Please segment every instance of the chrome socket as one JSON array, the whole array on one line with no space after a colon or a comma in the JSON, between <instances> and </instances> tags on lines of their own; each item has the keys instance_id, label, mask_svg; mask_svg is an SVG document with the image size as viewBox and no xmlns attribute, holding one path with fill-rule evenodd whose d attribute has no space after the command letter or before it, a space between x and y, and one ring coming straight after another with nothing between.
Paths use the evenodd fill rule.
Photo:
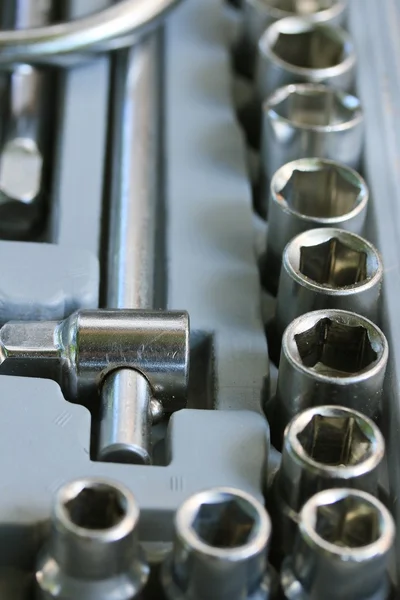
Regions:
<instances>
[{"instance_id":1,"label":"chrome socket","mask_svg":"<svg viewBox=\"0 0 400 600\"><path fill-rule=\"evenodd\" d=\"M356 57L353 43L349 34L342 29L314 23L305 18L295 17L288 17L272 24L261 37L258 46L258 54L255 78L257 96L259 105L278 88L293 83L321 83L333 88L348 91L353 87L355 75Z\"/></svg>"},{"instance_id":2,"label":"chrome socket","mask_svg":"<svg viewBox=\"0 0 400 600\"><path fill-rule=\"evenodd\" d=\"M272 402L274 407L274 429L277 439L281 439L285 428L293 417L307 408L329 404L342 406L358 411L375 420L380 417L383 392L383 386L388 358L388 345L385 336L377 326L366 318L351 312L330 309L310 312L295 319L287 328L283 336L276 397Z\"/></svg>"},{"instance_id":3,"label":"chrome socket","mask_svg":"<svg viewBox=\"0 0 400 600\"><path fill-rule=\"evenodd\" d=\"M261 266L261 275L263 286L273 294L277 292L283 252L287 244L292 238L306 230L324 227L333 227L359 234L363 232L369 195L366 183L357 172L342 164L327 160L314 158L304 158L286 164L277 171L271 180L269 206L269 230L274 233L268 236L266 254Z\"/></svg>"},{"instance_id":4,"label":"chrome socket","mask_svg":"<svg viewBox=\"0 0 400 600\"><path fill-rule=\"evenodd\" d=\"M106 599L132 600L138 597L148 579L149 568L143 558L138 541L137 527L139 518L139 509L130 491L120 484L101 479L81 479L63 486L56 495L53 508L51 533L48 545L40 555L35 575L39 598L43 600L92 600L96 598Z\"/></svg>"},{"instance_id":5,"label":"chrome socket","mask_svg":"<svg viewBox=\"0 0 400 600\"><path fill-rule=\"evenodd\" d=\"M359 412L336 406L323 406L312 408L302 412L291 421L285 430L281 466L273 481L271 493L266 493L271 505L270 512L274 526L274 539L272 545L275 550L279 547L280 555L286 555L291 551L296 531L299 512L307 500L321 490L340 487L357 488L377 496L379 468L385 454L385 444L383 436L375 423Z\"/></svg>"},{"instance_id":6,"label":"chrome socket","mask_svg":"<svg viewBox=\"0 0 400 600\"><path fill-rule=\"evenodd\" d=\"M297 539L292 556L285 561L281 574L281 584L286 600L312 600L316 599L333 600L383 600L388 597L390 586L387 573L389 554L394 543L395 529L393 519L388 511L379 500L365 492L348 489L334 489L318 493L307 502L301 511Z\"/></svg>"},{"instance_id":7,"label":"chrome socket","mask_svg":"<svg viewBox=\"0 0 400 600\"><path fill-rule=\"evenodd\" d=\"M322 158L340 162L355 169L359 168L363 145L364 121L360 101L354 96L342 91L332 89L324 85L309 83L287 85L275 91L264 103L262 109L262 128L260 174L260 184L263 191L263 203L267 204L267 189L275 172L286 163L302 158Z\"/></svg>"},{"instance_id":8,"label":"chrome socket","mask_svg":"<svg viewBox=\"0 0 400 600\"><path fill-rule=\"evenodd\" d=\"M287 17L302 16L315 23L327 23L337 26L342 24L345 19L347 7L347 2L343 0L300 0L243 0L243 7L242 25L237 44L234 50L237 69L240 73L248 77L252 77L256 63L258 42L266 28L274 22Z\"/></svg>"},{"instance_id":9,"label":"chrome socket","mask_svg":"<svg viewBox=\"0 0 400 600\"><path fill-rule=\"evenodd\" d=\"M383 266L379 255L375 247L365 239L353 233L344 230L327 228L306 231L294 238L286 247L284 251L278 289L276 314L273 323L273 335L270 342L279 352L281 339L286 328L295 318L310 311L324 309L337 309L355 312L375 322L377 322L383 274Z\"/></svg>"},{"instance_id":10,"label":"chrome socket","mask_svg":"<svg viewBox=\"0 0 400 600\"><path fill-rule=\"evenodd\" d=\"M175 537L172 555L164 564L161 576L163 585L167 598L171 600L178 598L191 600L264 600L270 597L270 580L267 570L267 553L271 531L271 525L269 517L263 506L249 494L239 490L221 487L209 490L196 494L184 502L178 510L175 519Z\"/></svg>"}]
</instances>

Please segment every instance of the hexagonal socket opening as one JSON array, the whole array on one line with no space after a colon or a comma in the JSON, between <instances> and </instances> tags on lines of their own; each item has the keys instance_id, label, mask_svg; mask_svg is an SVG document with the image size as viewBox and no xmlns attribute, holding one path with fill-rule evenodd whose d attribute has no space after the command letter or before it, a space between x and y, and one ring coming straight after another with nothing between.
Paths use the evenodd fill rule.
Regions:
<instances>
[{"instance_id":1,"label":"hexagonal socket opening","mask_svg":"<svg viewBox=\"0 0 400 600\"><path fill-rule=\"evenodd\" d=\"M278 36L272 47L272 50L278 58L295 67L306 69L324 69L333 67L339 64L344 60L345 54L345 48L343 42L334 31L324 27L317 26L305 31L287 33L279 32Z\"/></svg>"},{"instance_id":2,"label":"hexagonal socket opening","mask_svg":"<svg viewBox=\"0 0 400 600\"><path fill-rule=\"evenodd\" d=\"M336 4L337 0L263 0L266 5L272 8L274 8L292 15L305 16L327 10Z\"/></svg>"},{"instance_id":3,"label":"hexagonal socket opening","mask_svg":"<svg viewBox=\"0 0 400 600\"><path fill-rule=\"evenodd\" d=\"M299 86L298 89L289 92L277 102L273 104L272 108L277 115L284 119L289 121L298 126L321 127L332 127L352 121L357 115L360 109L357 100L353 97L353 103L346 101L351 97L329 88L323 89L319 89L308 86Z\"/></svg>"},{"instance_id":4,"label":"hexagonal socket opening","mask_svg":"<svg viewBox=\"0 0 400 600\"><path fill-rule=\"evenodd\" d=\"M304 170L294 169L285 186L279 191L279 200L285 202L293 210L302 215L315 218L331 218L340 217L354 211L360 199L361 184L357 185L357 180L341 168L332 165L322 167L315 170Z\"/></svg>"},{"instance_id":5,"label":"hexagonal socket opening","mask_svg":"<svg viewBox=\"0 0 400 600\"><path fill-rule=\"evenodd\" d=\"M355 549L369 545L377 541L381 535L381 523L380 514L377 508L362 498L354 496L349 496L340 499L330 504L322 505L317 508L317 516L315 530L318 535L324 540L339 547Z\"/></svg>"},{"instance_id":6,"label":"hexagonal socket opening","mask_svg":"<svg viewBox=\"0 0 400 600\"><path fill-rule=\"evenodd\" d=\"M310 458L316 462L329 466L350 466L359 464L366 460L371 454L372 450L372 445L371 441L364 433L357 418L349 416L345 417L322 415L314 415L297 437L305 452Z\"/></svg>"},{"instance_id":7,"label":"hexagonal socket opening","mask_svg":"<svg viewBox=\"0 0 400 600\"><path fill-rule=\"evenodd\" d=\"M299 270L304 276L321 285L328 286L332 288L341 288L355 285L364 282L374 274L368 274L367 263L367 253L363 251L352 248L343 243L338 238L331 238L331 239L319 244L311 246L305 246L300 248L300 259Z\"/></svg>"},{"instance_id":8,"label":"hexagonal socket opening","mask_svg":"<svg viewBox=\"0 0 400 600\"><path fill-rule=\"evenodd\" d=\"M294 336L296 345L303 365L321 374L345 377L351 374L355 374L367 368L377 360L377 354L372 348L367 329L362 326L354 326L334 321L328 318L321 318L312 328Z\"/></svg>"},{"instance_id":9,"label":"hexagonal socket opening","mask_svg":"<svg viewBox=\"0 0 400 600\"><path fill-rule=\"evenodd\" d=\"M65 509L72 523L79 527L92 530L104 530L109 529L117 525L122 521L126 514L126 500L122 493L110 485L102 484L97 484L84 487L76 496L65 503Z\"/></svg>"},{"instance_id":10,"label":"hexagonal socket opening","mask_svg":"<svg viewBox=\"0 0 400 600\"><path fill-rule=\"evenodd\" d=\"M212 502L204 503L200 505L192 523L191 527L201 541L214 548L231 549L246 545L252 538L257 526L258 516L254 507L240 498L235 497L230 495Z\"/></svg>"}]
</instances>

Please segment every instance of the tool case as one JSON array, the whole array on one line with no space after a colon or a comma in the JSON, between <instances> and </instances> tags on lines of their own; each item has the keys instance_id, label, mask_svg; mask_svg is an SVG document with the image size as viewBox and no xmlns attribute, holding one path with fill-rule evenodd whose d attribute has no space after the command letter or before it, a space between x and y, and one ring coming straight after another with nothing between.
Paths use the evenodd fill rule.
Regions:
<instances>
[{"instance_id":1,"label":"tool case","mask_svg":"<svg viewBox=\"0 0 400 600\"><path fill-rule=\"evenodd\" d=\"M262 408L267 398L274 395L278 370L269 360L265 325L275 309L273 297L262 290L258 263L265 249L268 224L254 211L245 138L236 114L238 98L246 94L246 83L238 80L232 69L231 51L241 13L231 5L215 0L186 0L169 16L163 30L165 103L164 107L163 204L157 227L165 240L157 258L163 272L158 308L187 310L190 316L190 370L187 407L172 414L167 422L156 426L157 451L152 466L99 462L91 458L91 416L85 407L65 400L57 383L47 379L0 375L0 599L23 600L33 597L32 580L38 553L46 540L54 493L65 483L83 477L102 477L122 483L133 493L140 508L139 538L153 566L170 553L174 532L174 514L186 499L199 491L220 486L242 489L264 504L267 477L279 467L280 453L270 445L270 429ZM46 228L37 241L0 241L0 321L62 320L78 309L97 309L101 304L103 212L112 56L100 55L82 65L52 73L56 83L54 141L47 192L49 209ZM395 0L350 0L348 26L357 50L357 90L365 113L365 142L362 173L370 189L370 199L365 237L376 245L383 259L384 273L380 322L391 349L384 393L382 430L386 441L387 458L382 476L383 498L399 524L400 465L397 448L400 426L398 340L400 336L398 301L400 294L398 243L400 224L398 158L400 150L400 119L397 106L400 95L398 71L400 6ZM68 0L68 18L74 19L109 6L107 0ZM400 546L397 536L391 569L392 582L397 583ZM143 598L162 598L158 583L151 580Z\"/></svg>"}]
</instances>

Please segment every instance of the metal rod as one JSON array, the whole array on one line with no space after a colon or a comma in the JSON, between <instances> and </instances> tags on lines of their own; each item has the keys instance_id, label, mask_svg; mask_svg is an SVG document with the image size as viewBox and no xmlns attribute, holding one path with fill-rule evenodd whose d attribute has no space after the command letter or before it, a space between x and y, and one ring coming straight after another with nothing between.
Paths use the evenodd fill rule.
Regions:
<instances>
[{"instance_id":1,"label":"metal rod","mask_svg":"<svg viewBox=\"0 0 400 600\"><path fill-rule=\"evenodd\" d=\"M155 247L155 222L158 194L158 162L160 143L160 117L161 95L160 58L161 32L155 32L117 59L116 75L114 127L110 221L106 285L106 304L108 308L153 308L153 291ZM149 463L152 395L149 383L141 373L131 369L123 370L111 375L113 382L107 381L102 390L102 410L99 441L99 457L110 461Z\"/></svg>"},{"instance_id":2,"label":"metal rod","mask_svg":"<svg viewBox=\"0 0 400 600\"><path fill-rule=\"evenodd\" d=\"M127 53L123 53L116 59L116 72L114 130L112 145L112 183L110 209L110 221L106 286L106 303L108 308L151 308L153 304L153 287L155 232L155 217L158 193L158 152L160 141L159 117L161 108L159 51L160 47L160 33L154 33Z\"/></svg>"}]
</instances>

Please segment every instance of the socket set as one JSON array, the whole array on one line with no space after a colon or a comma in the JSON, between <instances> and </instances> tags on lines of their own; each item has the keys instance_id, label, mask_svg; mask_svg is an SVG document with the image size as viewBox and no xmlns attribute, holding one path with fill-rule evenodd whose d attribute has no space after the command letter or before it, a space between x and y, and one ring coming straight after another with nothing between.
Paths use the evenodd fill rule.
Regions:
<instances>
[{"instance_id":1,"label":"socket set","mask_svg":"<svg viewBox=\"0 0 400 600\"><path fill-rule=\"evenodd\" d=\"M7 600L320 600L392 600L397 597L400 568L398 535L400 475L396 446L400 427L397 352L399 279L397 251L397 103L400 89L395 77L400 11L393 0L382 6L374 0L123 0L69 0L62 8L48 0L15 0L1 7L0 49L2 112L0 163L0 393L2 397L0 427L0 598Z\"/></svg>"}]
</instances>

